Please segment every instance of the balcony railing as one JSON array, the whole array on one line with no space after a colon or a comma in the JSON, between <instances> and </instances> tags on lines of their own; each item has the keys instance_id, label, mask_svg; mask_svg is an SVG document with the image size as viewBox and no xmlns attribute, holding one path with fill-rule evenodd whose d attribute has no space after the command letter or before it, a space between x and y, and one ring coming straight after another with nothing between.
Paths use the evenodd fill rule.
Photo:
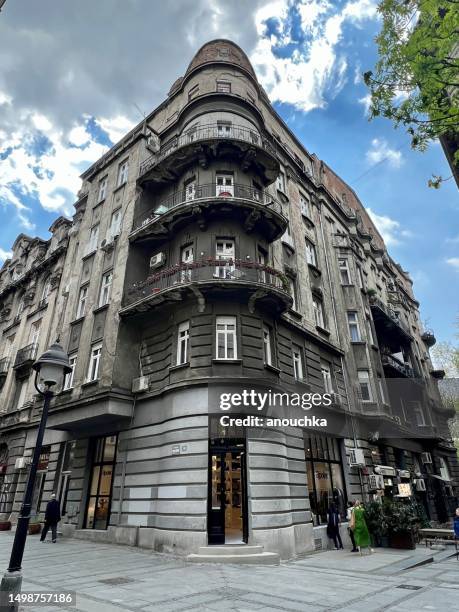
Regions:
<instances>
[{"instance_id":1,"label":"balcony railing","mask_svg":"<svg viewBox=\"0 0 459 612\"><path fill-rule=\"evenodd\" d=\"M231 124L207 124L195 128L189 129L180 135L173 138L161 146L158 152L153 154L140 165L139 178L161 161L179 149L195 142L210 140L236 140L260 147L275 157L276 155L275 150L269 140L262 136L256 131L247 127Z\"/></svg>"},{"instance_id":2,"label":"balcony railing","mask_svg":"<svg viewBox=\"0 0 459 612\"><path fill-rule=\"evenodd\" d=\"M380 309L391 321L404 331L407 335L411 337L411 333L409 327L402 320L398 313L388 306L378 297L373 295L370 299L370 303L371 307L376 307Z\"/></svg>"},{"instance_id":3,"label":"balcony railing","mask_svg":"<svg viewBox=\"0 0 459 612\"><path fill-rule=\"evenodd\" d=\"M37 354L37 344L29 344L21 349L17 352L13 368L18 368L27 364L31 362L35 361Z\"/></svg>"},{"instance_id":4,"label":"balcony railing","mask_svg":"<svg viewBox=\"0 0 459 612\"><path fill-rule=\"evenodd\" d=\"M0 359L0 376L5 375L7 374L10 364L10 359L7 357Z\"/></svg>"},{"instance_id":5,"label":"balcony railing","mask_svg":"<svg viewBox=\"0 0 459 612\"><path fill-rule=\"evenodd\" d=\"M228 286L235 285L240 289L242 284L252 288L256 291L260 285L270 288L282 293L287 301L291 300L288 281L284 274L268 266L253 262L234 259L210 259L186 263L180 263L150 276L145 280L133 284L126 293L125 307L145 298L164 293L168 291L187 287L193 284L204 285L224 285Z\"/></svg>"},{"instance_id":6,"label":"balcony railing","mask_svg":"<svg viewBox=\"0 0 459 612\"><path fill-rule=\"evenodd\" d=\"M229 186L222 186L214 184L196 185L194 192L192 193L185 189L180 190L174 193L166 199L162 200L153 208L136 216L133 223L132 231L135 231L153 222L169 211L183 207L191 206L196 202L209 199L218 198L218 202L230 200L242 200L249 201L266 207L270 210L282 216L282 208L280 204L272 195L267 192L248 185L236 184Z\"/></svg>"},{"instance_id":7,"label":"balcony railing","mask_svg":"<svg viewBox=\"0 0 459 612\"><path fill-rule=\"evenodd\" d=\"M389 354L382 354L381 358L383 365L389 366L401 374L401 376L410 378L414 377L414 373L412 368L408 365L402 362L393 356Z\"/></svg>"}]
</instances>

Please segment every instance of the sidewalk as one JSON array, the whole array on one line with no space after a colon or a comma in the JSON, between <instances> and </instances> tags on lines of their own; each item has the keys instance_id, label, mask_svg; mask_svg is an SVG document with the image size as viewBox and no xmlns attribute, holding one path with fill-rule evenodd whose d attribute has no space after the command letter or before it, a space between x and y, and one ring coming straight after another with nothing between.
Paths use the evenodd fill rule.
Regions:
<instances>
[{"instance_id":1,"label":"sidewalk","mask_svg":"<svg viewBox=\"0 0 459 612\"><path fill-rule=\"evenodd\" d=\"M382 609L397 612L407 612L423 610L447 612L459 609L459 563L454 559L405 571L399 570L400 564L426 559L431 552L422 547L413 552L378 549L370 556L343 551L328 551L309 555L297 560L283 562L278 567L202 565L188 563L183 559L128 547L96 544L76 539L60 539L57 544L39 543L39 536L28 536L23 568L24 576L23 591L75 590L77 594L77 607L24 606L24 612L60 612L72 610L76 612L175 612L192 611L197 612L234 610L239 612L268 611L328 612L338 610L348 612L375 612ZM6 569L13 538L12 532L0 532L0 570Z\"/></svg>"}]
</instances>

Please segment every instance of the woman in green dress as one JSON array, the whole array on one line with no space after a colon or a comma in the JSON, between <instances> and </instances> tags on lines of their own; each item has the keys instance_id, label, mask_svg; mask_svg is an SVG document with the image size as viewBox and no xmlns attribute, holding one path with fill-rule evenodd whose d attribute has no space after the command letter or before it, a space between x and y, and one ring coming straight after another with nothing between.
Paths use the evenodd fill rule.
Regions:
<instances>
[{"instance_id":1,"label":"woman in green dress","mask_svg":"<svg viewBox=\"0 0 459 612\"><path fill-rule=\"evenodd\" d=\"M352 512L351 527L353 530L354 537L356 545L360 553L362 554L362 548L369 548L369 552L372 552L370 536L365 519L365 510L357 499Z\"/></svg>"}]
</instances>

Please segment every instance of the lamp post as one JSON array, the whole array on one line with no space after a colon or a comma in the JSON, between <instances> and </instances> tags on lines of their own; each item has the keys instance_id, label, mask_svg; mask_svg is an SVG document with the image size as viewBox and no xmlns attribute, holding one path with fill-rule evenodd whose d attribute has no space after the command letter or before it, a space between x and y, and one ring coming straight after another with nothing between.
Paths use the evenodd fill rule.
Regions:
<instances>
[{"instance_id":1,"label":"lamp post","mask_svg":"<svg viewBox=\"0 0 459 612\"><path fill-rule=\"evenodd\" d=\"M5 612L15 612L18 608L18 604L9 602L10 596L20 593L22 581L21 568L30 517L35 481L47 419L50 402L54 394L53 388L59 387L63 381L65 374L70 373L71 369L68 356L59 344L54 343L32 366L35 371L35 387L44 400L43 409L39 426L29 474L21 508L19 513L12 551L8 568L2 579L0 590L0 611Z\"/></svg>"}]
</instances>

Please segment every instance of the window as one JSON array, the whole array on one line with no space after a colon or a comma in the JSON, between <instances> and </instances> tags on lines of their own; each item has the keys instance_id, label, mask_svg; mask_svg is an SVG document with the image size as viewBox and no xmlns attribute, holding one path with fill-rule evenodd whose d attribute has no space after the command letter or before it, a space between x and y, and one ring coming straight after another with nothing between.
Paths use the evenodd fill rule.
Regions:
<instances>
[{"instance_id":1,"label":"window","mask_svg":"<svg viewBox=\"0 0 459 612\"><path fill-rule=\"evenodd\" d=\"M194 177L186 182L184 186L185 194L185 200L186 202L194 200L196 196L196 181Z\"/></svg>"},{"instance_id":2,"label":"window","mask_svg":"<svg viewBox=\"0 0 459 612\"><path fill-rule=\"evenodd\" d=\"M187 363L189 360L189 349L190 327L189 321L186 321L179 324L178 328L177 351L177 365L181 365Z\"/></svg>"},{"instance_id":3,"label":"window","mask_svg":"<svg viewBox=\"0 0 459 612\"><path fill-rule=\"evenodd\" d=\"M347 259L343 258L339 258L338 261L341 283L343 285L347 285L351 284L350 279L349 264Z\"/></svg>"},{"instance_id":4,"label":"window","mask_svg":"<svg viewBox=\"0 0 459 612\"><path fill-rule=\"evenodd\" d=\"M41 324L41 319L39 320L34 322L31 326L30 340L30 344L37 345L38 345L39 341Z\"/></svg>"},{"instance_id":5,"label":"window","mask_svg":"<svg viewBox=\"0 0 459 612\"><path fill-rule=\"evenodd\" d=\"M231 82L227 81L219 80L217 80L216 87L216 91L222 93L231 93Z\"/></svg>"},{"instance_id":6,"label":"window","mask_svg":"<svg viewBox=\"0 0 459 612\"><path fill-rule=\"evenodd\" d=\"M384 383L381 377L378 377L378 384L380 393L381 401L383 404L387 404L388 403L386 399L385 391L384 387Z\"/></svg>"},{"instance_id":7,"label":"window","mask_svg":"<svg viewBox=\"0 0 459 612\"><path fill-rule=\"evenodd\" d=\"M313 296L312 299L314 318L316 326L320 327L325 330L325 322L324 317L323 304L321 300L317 297Z\"/></svg>"},{"instance_id":8,"label":"window","mask_svg":"<svg viewBox=\"0 0 459 612\"><path fill-rule=\"evenodd\" d=\"M76 354L69 356L69 365L71 369L71 372L67 373L65 376L63 386L63 390L67 390L73 388L74 376L77 358L77 354Z\"/></svg>"},{"instance_id":9,"label":"window","mask_svg":"<svg viewBox=\"0 0 459 612\"><path fill-rule=\"evenodd\" d=\"M283 171L280 171L278 177L277 175L276 184L276 188L281 191L285 193L285 175Z\"/></svg>"},{"instance_id":10,"label":"window","mask_svg":"<svg viewBox=\"0 0 459 612\"><path fill-rule=\"evenodd\" d=\"M366 370L358 370L358 379L360 391L361 398L363 402L372 402L372 396L370 382L369 372Z\"/></svg>"},{"instance_id":11,"label":"window","mask_svg":"<svg viewBox=\"0 0 459 612\"><path fill-rule=\"evenodd\" d=\"M199 84L197 84L190 89L188 93L188 99L189 101L196 97L198 95L199 91Z\"/></svg>"},{"instance_id":12,"label":"window","mask_svg":"<svg viewBox=\"0 0 459 612\"><path fill-rule=\"evenodd\" d=\"M217 317L216 322L216 355L217 359L228 360L237 359L237 348L236 325L236 317Z\"/></svg>"},{"instance_id":13,"label":"window","mask_svg":"<svg viewBox=\"0 0 459 612\"><path fill-rule=\"evenodd\" d=\"M194 260L194 248L192 243L181 248L181 260L182 264L191 264ZM181 278L182 282L187 282L191 281L192 275L192 269L188 269L186 265L185 268L181 273Z\"/></svg>"},{"instance_id":14,"label":"window","mask_svg":"<svg viewBox=\"0 0 459 612\"><path fill-rule=\"evenodd\" d=\"M358 320L357 312L353 311L348 311L347 314L349 330L351 342L360 342L361 338Z\"/></svg>"},{"instance_id":15,"label":"window","mask_svg":"<svg viewBox=\"0 0 459 612\"><path fill-rule=\"evenodd\" d=\"M83 286L80 290L77 311L77 319L82 317L85 316L86 312L87 301L88 295L88 286Z\"/></svg>"},{"instance_id":16,"label":"window","mask_svg":"<svg viewBox=\"0 0 459 612\"><path fill-rule=\"evenodd\" d=\"M324 384L325 392L328 393L332 393L334 392L332 379L330 367L329 365L322 362L321 364L321 368L322 376Z\"/></svg>"},{"instance_id":17,"label":"window","mask_svg":"<svg viewBox=\"0 0 459 612\"><path fill-rule=\"evenodd\" d=\"M28 379L23 379L21 380L17 380L15 392L14 409L19 410L25 404L27 395L27 389Z\"/></svg>"},{"instance_id":18,"label":"window","mask_svg":"<svg viewBox=\"0 0 459 612\"><path fill-rule=\"evenodd\" d=\"M410 402L412 411L414 418L414 424L420 427L423 427L427 425L424 412L421 403L417 401L412 401L414 402Z\"/></svg>"},{"instance_id":19,"label":"window","mask_svg":"<svg viewBox=\"0 0 459 612\"><path fill-rule=\"evenodd\" d=\"M443 457L438 457L439 461L440 469L440 474L443 480L450 482L450 476L448 467L446 461Z\"/></svg>"},{"instance_id":20,"label":"window","mask_svg":"<svg viewBox=\"0 0 459 612\"><path fill-rule=\"evenodd\" d=\"M297 286L296 281L292 276L286 275L289 287L290 294L293 300L292 307L293 310L298 310L298 303Z\"/></svg>"},{"instance_id":21,"label":"window","mask_svg":"<svg viewBox=\"0 0 459 612\"><path fill-rule=\"evenodd\" d=\"M109 241L113 240L115 237L119 236L121 229L121 221L122 217L121 212L121 207L112 213L109 232L109 238L108 236Z\"/></svg>"},{"instance_id":22,"label":"window","mask_svg":"<svg viewBox=\"0 0 459 612\"><path fill-rule=\"evenodd\" d=\"M315 247L313 243L307 239L306 240L306 259L307 263L317 267L317 262L316 251Z\"/></svg>"},{"instance_id":23,"label":"window","mask_svg":"<svg viewBox=\"0 0 459 612\"><path fill-rule=\"evenodd\" d=\"M231 135L231 129L232 125L231 122L225 121L218 121L217 124L217 135L220 137L230 137Z\"/></svg>"},{"instance_id":24,"label":"window","mask_svg":"<svg viewBox=\"0 0 459 612\"><path fill-rule=\"evenodd\" d=\"M339 444L339 440L326 435L311 435L304 431L304 445L307 473L307 483L309 494L310 504L314 525L327 524L327 512L331 502L335 503L342 518L346 518L346 502L342 464Z\"/></svg>"},{"instance_id":25,"label":"window","mask_svg":"<svg viewBox=\"0 0 459 612\"><path fill-rule=\"evenodd\" d=\"M44 281L44 283L40 302L43 304L47 303L50 291L51 291L51 281L49 277Z\"/></svg>"},{"instance_id":26,"label":"window","mask_svg":"<svg viewBox=\"0 0 459 612\"><path fill-rule=\"evenodd\" d=\"M86 253L87 255L93 252L98 249L99 227L99 223L91 228Z\"/></svg>"},{"instance_id":27,"label":"window","mask_svg":"<svg viewBox=\"0 0 459 612\"><path fill-rule=\"evenodd\" d=\"M311 218L311 207L310 203L309 198L301 193L299 195L300 207L302 215L307 216L305 217Z\"/></svg>"},{"instance_id":28,"label":"window","mask_svg":"<svg viewBox=\"0 0 459 612\"><path fill-rule=\"evenodd\" d=\"M216 174L216 196L234 196L234 183L232 174Z\"/></svg>"},{"instance_id":29,"label":"window","mask_svg":"<svg viewBox=\"0 0 459 612\"><path fill-rule=\"evenodd\" d=\"M106 197L107 188L108 180L106 176L99 181L98 202L99 202L103 201Z\"/></svg>"},{"instance_id":30,"label":"window","mask_svg":"<svg viewBox=\"0 0 459 612\"><path fill-rule=\"evenodd\" d=\"M272 329L267 325L263 325L263 351L264 363L268 365L273 365L273 348L272 344L273 340Z\"/></svg>"},{"instance_id":31,"label":"window","mask_svg":"<svg viewBox=\"0 0 459 612\"><path fill-rule=\"evenodd\" d=\"M128 179L129 164L127 159L119 165L118 172L118 176L117 185L118 187L126 183Z\"/></svg>"},{"instance_id":32,"label":"window","mask_svg":"<svg viewBox=\"0 0 459 612\"><path fill-rule=\"evenodd\" d=\"M293 366L294 372L294 376L296 380L303 380L303 369L302 354L302 350L300 346L294 344L292 350Z\"/></svg>"},{"instance_id":33,"label":"window","mask_svg":"<svg viewBox=\"0 0 459 612\"><path fill-rule=\"evenodd\" d=\"M102 278L102 281L99 298L99 308L109 303L110 301L111 290L113 277L113 272L111 271L104 274Z\"/></svg>"},{"instance_id":34,"label":"window","mask_svg":"<svg viewBox=\"0 0 459 612\"><path fill-rule=\"evenodd\" d=\"M225 261L234 262L235 254L235 247L234 240L217 239L216 244L216 259ZM219 278L233 278L235 268L234 263L230 264L217 266L215 270L215 276Z\"/></svg>"},{"instance_id":35,"label":"window","mask_svg":"<svg viewBox=\"0 0 459 612\"><path fill-rule=\"evenodd\" d=\"M364 289L364 283L362 269L360 265L356 265L357 273L357 279L358 285L360 289Z\"/></svg>"},{"instance_id":36,"label":"window","mask_svg":"<svg viewBox=\"0 0 459 612\"><path fill-rule=\"evenodd\" d=\"M3 356L11 360L12 355L13 353L13 349L14 345L15 335L12 335L7 338L6 339L6 344L4 354Z\"/></svg>"},{"instance_id":37,"label":"window","mask_svg":"<svg viewBox=\"0 0 459 612\"><path fill-rule=\"evenodd\" d=\"M25 302L23 297L21 297L18 303L16 316L19 317L20 317L24 310L25 306Z\"/></svg>"},{"instance_id":38,"label":"window","mask_svg":"<svg viewBox=\"0 0 459 612\"><path fill-rule=\"evenodd\" d=\"M99 377L99 369L102 346L101 342L92 346L91 351L88 370L87 378L87 382L96 381Z\"/></svg>"},{"instance_id":39,"label":"window","mask_svg":"<svg viewBox=\"0 0 459 612\"><path fill-rule=\"evenodd\" d=\"M367 316L366 318L367 322L368 338L369 342L373 345L375 346L377 345L374 337L372 325L370 317Z\"/></svg>"},{"instance_id":40,"label":"window","mask_svg":"<svg viewBox=\"0 0 459 612\"><path fill-rule=\"evenodd\" d=\"M257 248L257 263L261 266L263 266L263 268L258 270L258 281L264 283L266 282L266 272L264 268L267 264L267 255L265 251L259 245Z\"/></svg>"}]
</instances>

